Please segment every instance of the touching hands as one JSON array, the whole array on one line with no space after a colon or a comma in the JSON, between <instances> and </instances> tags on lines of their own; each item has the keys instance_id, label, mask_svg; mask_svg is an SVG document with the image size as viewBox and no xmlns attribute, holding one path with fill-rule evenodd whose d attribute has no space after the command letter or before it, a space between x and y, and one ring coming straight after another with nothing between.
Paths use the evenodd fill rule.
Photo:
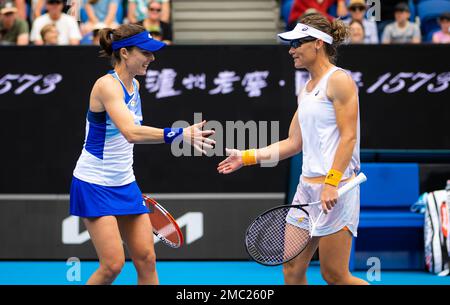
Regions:
<instances>
[{"instance_id":1,"label":"touching hands","mask_svg":"<svg viewBox=\"0 0 450 305\"><path fill-rule=\"evenodd\" d=\"M183 141L191 145L195 149L203 154L207 154L204 148L212 149L216 142L215 140L208 138L215 133L214 130L201 130L206 123L206 119L200 123L195 124L190 126L183 129Z\"/></svg>"},{"instance_id":2,"label":"touching hands","mask_svg":"<svg viewBox=\"0 0 450 305\"><path fill-rule=\"evenodd\" d=\"M242 160L242 156L243 152L235 149L230 149L226 148L225 151L227 156L228 156L224 161L220 162L217 169L220 174L228 174L238 170L239 169L244 165Z\"/></svg>"}]
</instances>

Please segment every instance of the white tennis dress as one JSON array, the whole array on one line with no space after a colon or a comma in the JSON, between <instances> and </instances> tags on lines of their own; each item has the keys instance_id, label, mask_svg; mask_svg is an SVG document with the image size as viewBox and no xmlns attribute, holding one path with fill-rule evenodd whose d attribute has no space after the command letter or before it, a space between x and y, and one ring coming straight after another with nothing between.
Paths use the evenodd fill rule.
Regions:
<instances>
[{"instance_id":1,"label":"white tennis dress","mask_svg":"<svg viewBox=\"0 0 450 305\"><path fill-rule=\"evenodd\" d=\"M328 81L331 75L338 70L345 71L338 67L333 66L309 93L306 89L306 84L298 97L298 117L302 135L303 157L302 174L292 204L306 204L320 200L322 184L306 182L303 177L313 177L326 176L332 166L337 148L340 140L340 134L337 126L335 112L332 101L326 96ZM337 203L329 213L321 216L313 236L326 236L339 231L346 226L356 238L359 220L360 194L358 186L338 199ZM351 160L343 175L343 180L350 178L360 170L360 159L359 155L360 137L359 114L358 112L357 133L357 139ZM291 209L286 220L292 224L302 228L302 212L298 209ZM315 221L321 210L321 205L305 208ZM343 186L346 182L341 182L339 187Z\"/></svg>"}]
</instances>

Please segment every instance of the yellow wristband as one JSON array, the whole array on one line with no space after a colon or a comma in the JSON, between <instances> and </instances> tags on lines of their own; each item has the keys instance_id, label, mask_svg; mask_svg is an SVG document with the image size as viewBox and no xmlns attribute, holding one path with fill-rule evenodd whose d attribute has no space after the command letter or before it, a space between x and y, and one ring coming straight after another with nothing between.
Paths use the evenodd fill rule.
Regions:
<instances>
[{"instance_id":1,"label":"yellow wristband","mask_svg":"<svg viewBox=\"0 0 450 305\"><path fill-rule=\"evenodd\" d=\"M256 151L255 149L251 149L249 150L245 150L242 155L242 159L244 166L246 166L253 165L257 163L256 156Z\"/></svg>"},{"instance_id":2,"label":"yellow wristband","mask_svg":"<svg viewBox=\"0 0 450 305\"><path fill-rule=\"evenodd\" d=\"M333 169L329 170L324 183L337 187L342 178L343 174L343 173L337 170Z\"/></svg>"}]
</instances>

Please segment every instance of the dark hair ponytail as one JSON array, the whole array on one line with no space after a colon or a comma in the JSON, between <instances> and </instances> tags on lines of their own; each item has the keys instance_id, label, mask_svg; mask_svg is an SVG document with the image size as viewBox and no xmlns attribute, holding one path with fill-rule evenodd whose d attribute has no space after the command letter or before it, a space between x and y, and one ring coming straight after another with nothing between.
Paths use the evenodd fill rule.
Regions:
<instances>
[{"instance_id":1,"label":"dark hair ponytail","mask_svg":"<svg viewBox=\"0 0 450 305\"><path fill-rule=\"evenodd\" d=\"M112 37L114 33L114 30L110 28L104 28L99 31L99 37L100 45L102 49L99 54L103 57L108 57L112 56L113 52L112 45L112 41L113 41Z\"/></svg>"},{"instance_id":2,"label":"dark hair ponytail","mask_svg":"<svg viewBox=\"0 0 450 305\"><path fill-rule=\"evenodd\" d=\"M119 50L113 51L112 45L113 41L118 41L135 35L145 31L145 27L135 24L124 24L115 29L105 28L100 30L98 35L99 35L100 44L101 48L100 55L102 57L110 57L112 66L121 61L120 53ZM131 46L125 48L130 51L135 47Z\"/></svg>"}]
</instances>

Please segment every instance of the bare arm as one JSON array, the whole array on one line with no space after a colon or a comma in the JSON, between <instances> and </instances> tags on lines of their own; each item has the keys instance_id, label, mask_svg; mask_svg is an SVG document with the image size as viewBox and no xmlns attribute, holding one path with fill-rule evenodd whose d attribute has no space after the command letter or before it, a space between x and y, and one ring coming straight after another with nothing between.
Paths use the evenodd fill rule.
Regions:
<instances>
[{"instance_id":1,"label":"bare arm","mask_svg":"<svg viewBox=\"0 0 450 305\"><path fill-rule=\"evenodd\" d=\"M105 18L104 23L108 26L115 22L116 13L118 8L118 5L115 3L110 3L110 4L108 8L108 12L106 17Z\"/></svg>"},{"instance_id":2,"label":"bare arm","mask_svg":"<svg viewBox=\"0 0 450 305\"><path fill-rule=\"evenodd\" d=\"M302 142L301 131L298 119L298 115L296 111L291 121L288 138L260 149L256 150L256 162L261 163L266 162L271 163L286 159L300 152L302 148ZM226 149L226 153L230 156L219 164L217 169L219 173L228 174L237 170L243 166L242 156L243 152L235 149Z\"/></svg>"},{"instance_id":3,"label":"bare arm","mask_svg":"<svg viewBox=\"0 0 450 305\"><path fill-rule=\"evenodd\" d=\"M164 130L159 128L135 125L133 117L123 101L123 94L122 89L118 82L111 77L105 76L97 81L91 95L91 102L90 106L93 111L98 112L106 110L108 114L121 133L129 143L143 144L148 143L164 143ZM183 129L183 140L201 152L206 153L201 147L212 148L211 144L215 144L214 140L207 138L215 132L201 129L205 122L202 122Z\"/></svg>"},{"instance_id":4,"label":"bare arm","mask_svg":"<svg viewBox=\"0 0 450 305\"><path fill-rule=\"evenodd\" d=\"M19 35L17 39L17 45L28 45L29 43L29 34L27 33L23 33Z\"/></svg>"},{"instance_id":5,"label":"bare arm","mask_svg":"<svg viewBox=\"0 0 450 305\"><path fill-rule=\"evenodd\" d=\"M339 0L337 4L337 15L340 17L345 17L348 13L348 11L346 5L346 1L344 0Z\"/></svg>"},{"instance_id":6,"label":"bare arm","mask_svg":"<svg viewBox=\"0 0 450 305\"><path fill-rule=\"evenodd\" d=\"M162 3L161 21L168 23L170 22L170 16L171 12L170 1L167 1Z\"/></svg>"},{"instance_id":7,"label":"bare arm","mask_svg":"<svg viewBox=\"0 0 450 305\"><path fill-rule=\"evenodd\" d=\"M349 75L342 71L339 71L330 77L329 87L328 91L333 102L336 115L337 126L340 134L340 139L334 158L332 168L344 172L350 162L357 139L358 100L356 87L353 81Z\"/></svg>"},{"instance_id":8,"label":"bare arm","mask_svg":"<svg viewBox=\"0 0 450 305\"><path fill-rule=\"evenodd\" d=\"M137 21L135 12L136 10L136 3L134 2L128 2L128 11L127 16L129 23L136 23Z\"/></svg>"},{"instance_id":9,"label":"bare arm","mask_svg":"<svg viewBox=\"0 0 450 305\"><path fill-rule=\"evenodd\" d=\"M156 128L145 126L141 126L135 125L133 117L123 101L123 94L122 89L118 83L111 77L102 77L94 86L91 98L91 109L94 108L94 111L101 111L106 110L114 123L129 143L163 143L164 141L163 129Z\"/></svg>"},{"instance_id":10,"label":"bare arm","mask_svg":"<svg viewBox=\"0 0 450 305\"><path fill-rule=\"evenodd\" d=\"M302 147L302 140L300 127L298 119L298 114L296 110L291 122L289 130L288 138L263 148L261 148L256 151L257 161L258 163L268 160L273 161L277 161L286 159L291 157L297 154L301 151Z\"/></svg>"},{"instance_id":11,"label":"bare arm","mask_svg":"<svg viewBox=\"0 0 450 305\"><path fill-rule=\"evenodd\" d=\"M72 45L78 45L80 44L80 40L75 38L71 38L70 40L69 38L69 44Z\"/></svg>"},{"instance_id":12,"label":"bare arm","mask_svg":"<svg viewBox=\"0 0 450 305\"><path fill-rule=\"evenodd\" d=\"M89 22L90 22L94 24L98 23L99 21L95 14L94 10L91 4L87 3L86 2L85 9L86 13L88 17Z\"/></svg>"},{"instance_id":13,"label":"bare arm","mask_svg":"<svg viewBox=\"0 0 450 305\"><path fill-rule=\"evenodd\" d=\"M36 5L34 11L34 15L33 19L36 19L37 17L41 16L41 13L45 3L45 0L37 0Z\"/></svg>"},{"instance_id":14,"label":"bare arm","mask_svg":"<svg viewBox=\"0 0 450 305\"><path fill-rule=\"evenodd\" d=\"M336 116L336 121L340 136L340 140L333 160L332 169L339 171L343 173L349 165L357 139L358 100L356 86L349 75L342 71L338 71L330 77L327 94L333 102ZM334 207L337 202L338 195L336 186L325 183L323 187L321 195L322 207L325 213Z\"/></svg>"},{"instance_id":15,"label":"bare arm","mask_svg":"<svg viewBox=\"0 0 450 305\"><path fill-rule=\"evenodd\" d=\"M18 15L20 19L25 20L27 19L26 5L25 0L16 0L15 2L17 10L18 10Z\"/></svg>"}]
</instances>

